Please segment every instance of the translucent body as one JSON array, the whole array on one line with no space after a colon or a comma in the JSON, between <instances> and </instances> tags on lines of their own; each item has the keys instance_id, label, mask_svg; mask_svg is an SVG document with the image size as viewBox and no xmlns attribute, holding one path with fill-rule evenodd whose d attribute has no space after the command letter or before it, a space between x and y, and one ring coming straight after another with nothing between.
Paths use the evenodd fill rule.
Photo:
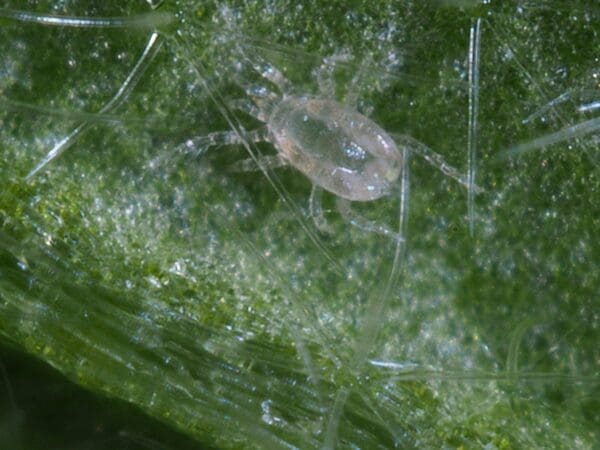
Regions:
<instances>
[{"instance_id":1,"label":"translucent body","mask_svg":"<svg viewBox=\"0 0 600 450\"><path fill-rule=\"evenodd\" d=\"M280 154L288 163L303 173L316 185L342 198L352 201L370 201L388 195L398 178L402 161L402 156L392 138L374 122L360 113L333 100L301 97L289 97L277 104L270 115L267 125L272 139Z\"/></svg>"}]
</instances>

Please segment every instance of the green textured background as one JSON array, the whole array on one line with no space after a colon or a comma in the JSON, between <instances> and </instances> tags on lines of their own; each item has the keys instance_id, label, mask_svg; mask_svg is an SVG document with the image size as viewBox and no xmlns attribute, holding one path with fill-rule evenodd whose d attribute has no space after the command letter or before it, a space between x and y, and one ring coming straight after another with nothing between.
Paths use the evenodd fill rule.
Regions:
<instances>
[{"instance_id":1,"label":"green textured background","mask_svg":"<svg viewBox=\"0 0 600 450\"><path fill-rule=\"evenodd\" d=\"M532 1L525 2L415 1L166 1L161 10L177 13L177 23L165 33L180 32L188 51L168 40L125 105L98 121L67 153L30 181L23 178L48 150L78 123L77 111L95 112L115 93L144 46L149 31L55 28L0 19L0 335L5 343L0 353L0 448L320 448L597 448L600 444L600 250L598 132L516 157L498 158L502 150L598 116L597 108L584 114L576 108L600 99L600 9L594 2ZM360 108L388 131L410 135L426 143L465 172L467 164L469 30L481 18L480 95L477 182L485 191L476 197L475 237L469 237L466 191L415 156L410 159L411 192L402 273L392 293L381 299L395 251L393 243L349 226L334 211L327 215L335 234L318 236L321 250L302 227L311 185L293 169L280 169L271 174L285 190L295 215L261 172L236 173L228 168L246 155L243 149L212 149L199 158L173 151L184 140L229 127L208 94L227 100L244 96L234 79L265 85L265 81L233 70L243 55L250 60L265 59L281 69L300 92L317 92L314 70L325 56L348 54L351 59L336 68L336 97L343 100L352 75L365 66L359 85ZM33 2L9 1L6 7L77 16L130 16L150 10L144 1ZM396 198L359 206L361 213L393 226L398 216ZM570 97L527 124L522 120L565 93ZM257 123L237 113L235 118L250 128ZM36 113L16 102L49 108Z\"/></svg>"}]
</instances>

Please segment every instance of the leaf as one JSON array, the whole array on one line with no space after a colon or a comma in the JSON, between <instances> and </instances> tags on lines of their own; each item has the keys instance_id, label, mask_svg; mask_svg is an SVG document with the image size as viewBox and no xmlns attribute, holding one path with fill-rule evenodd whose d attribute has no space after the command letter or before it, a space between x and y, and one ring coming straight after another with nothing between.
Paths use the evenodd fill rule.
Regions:
<instances>
[{"instance_id":1,"label":"leaf","mask_svg":"<svg viewBox=\"0 0 600 450\"><path fill-rule=\"evenodd\" d=\"M472 2L205 2L165 2L154 15L144 2L110 2L98 6L43 2L28 14L92 18L75 28L59 18L55 28L0 10L0 95L1 189L0 194L0 334L14 345L50 365L83 388L132 405L201 444L221 448L388 448L392 447L593 448L598 442L598 285L598 131L597 8L583 2L540 1L501 6ZM317 74L329 71L333 79L330 95L342 102L357 95L359 109L391 134L412 136L466 174L470 151L480 192L470 204L466 190L409 149L410 196L403 245L350 225L334 209L334 197L326 192L323 201L331 236L317 231L307 214L311 183L294 168L236 173L231 165L250 156L272 155L276 150L268 143L190 149L195 137L234 129L241 136L261 123L234 108L236 99L249 99L244 89L278 89L254 69L269 64L281 71L298 92L321 96ZM399 195L354 206L363 216L397 230ZM42 158L81 123L87 128L60 155L30 179L24 179ZM554 145L511 154L518 144L537 141L579 124L587 124L583 133L560 133ZM147 58L124 99L112 102L147 47L157 55ZM118 28L89 27L99 17L137 19ZM167 431L136 443L179 448ZM157 22L160 44L151 45L151 29ZM136 437L134 424L122 425Z\"/></svg>"}]
</instances>

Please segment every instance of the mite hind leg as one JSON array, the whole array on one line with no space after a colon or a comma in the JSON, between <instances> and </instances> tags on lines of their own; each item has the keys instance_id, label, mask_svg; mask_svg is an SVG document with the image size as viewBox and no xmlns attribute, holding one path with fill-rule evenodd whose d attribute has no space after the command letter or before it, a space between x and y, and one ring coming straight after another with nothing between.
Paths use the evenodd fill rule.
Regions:
<instances>
[{"instance_id":1,"label":"mite hind leg","mask_svg":"<svg viewBox=\"0 0 600 450\"><path fill-rule=\"evenodd\" d=\"M389 228L374 221L369 220L352 210L351 201L338 197L336 199L336 208L343 218L354 226L367 232L379 234L399 242L404 242L404 239L402 235L390 229Z\"/></svg>"},{"instance_id":2,"label":"mite hind leg","mask_svg":"<svg viewBox=\"0 0 600 450\"><path fill-rule=\"evenodd\" d=\"M398 146L405 146L411 152L419 155L428 163L439 170L444 174L455 180L464 187L468 189L470 186L467 175L463 174L446 162L443 156L437 153L421 142L408 135L400 135L394 134L393 137ZM474 186L474 190L478 193L482 192L481 188L477 186Z\"/></svg>"},{"instance_id":3,"label":"mite hind leg","mask_svg":"<svg viewBox=\"0 0 600 450\"><path fill-rule=\"evenodd\" d=\"M325 234L332 234L333 230L325 218L324 213L322 207L322 197L323 189L317 185L313 185L310 196L309 201L309 213L311 217L316 228L320 231Z\"/></svg>"}]
</instances>

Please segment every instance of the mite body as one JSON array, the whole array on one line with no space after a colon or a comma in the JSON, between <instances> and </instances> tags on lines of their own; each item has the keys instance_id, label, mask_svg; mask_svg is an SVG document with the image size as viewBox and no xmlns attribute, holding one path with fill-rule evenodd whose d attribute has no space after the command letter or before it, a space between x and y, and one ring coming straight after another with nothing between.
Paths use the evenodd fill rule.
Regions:
<instances>
[{"instance_id":1,"label":"mite body","mask_svg":"<svg viewBox=\"0 0 600 450\"><path fill-rule=\"evenodd\" d=\"M316 185L342 198L352 201L369 201L377 199L390 193L398 178L402 161L402 156L392 138L381 128L365 116L335 101L300 97L292 97L282 101L275 107L267 125L271 138L281 157L305 175Z\"/></svg>"}]
</instances>

